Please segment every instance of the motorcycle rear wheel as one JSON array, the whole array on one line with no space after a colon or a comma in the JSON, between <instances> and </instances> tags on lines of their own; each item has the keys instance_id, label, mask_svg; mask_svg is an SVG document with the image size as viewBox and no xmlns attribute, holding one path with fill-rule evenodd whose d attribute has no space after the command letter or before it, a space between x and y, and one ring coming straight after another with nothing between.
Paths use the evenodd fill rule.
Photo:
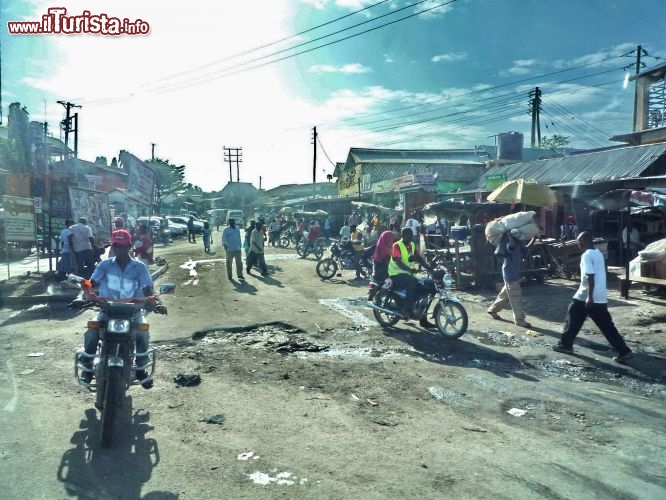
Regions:
<instances>
[{"instance_id":1,"label":"motorcycle rear wheel","mask_svg":"<svg viewBox=\"0 0 666 500\"><path fill-rule=\"evenodd\" d=\"M394 295L383 290L381 290L376 293L374 300L376 304L383 308L399 311L399 307L396 299ZM392 327L399 321L400 317L399 312L394 315L390 315L376 309L373 309L373 313L376 320L379 324L385 327Z\"/></svg>"},{"instance_id":2,"label":"motorcycle rear wheel","mask_svg":"<svg viewBox=\"0 0 666 500\"><path fill-rule=\"evenodd\" d=\"M440 334L446 338L451 339L455 339L459 338L466 332L468 325L468 316L466 311L460 303L448 300L443 303L438 303L434 310L433 315Z\"/></svg>"},{"instance_id":3,"label":"motorcycle rear wheel","mask_svg":"<svg viewBox=\"0 0 666 500\"><path fill-rule=\"evenodd\" d=\"M322 257L325 251L323 246L319 245L317 245L314 250L314 254L317 260L320 260Z\"/></svg>"},{"instance_id":4,"label":"motorcycle rear wheel","mask_svg":"<svg viewBox=\"0 0 666 500\"><path fill-rule=\"evenodd\" d=\"M123 390L122 383L123 374L122 367L112 366L108 368L105 384L105 395L103 403L103 407L101 413L101 430L100 443L102 447L109 447L111 444L114 427L121 400Z\"/></svg>"},{"instance_id":5,"label":"motorcycle rear wheel","mask_svg":"<svg viewBox=\"0 0 666 500\"><path fill-rule=\"evenodd\" d=\"M280 247L282 248L286 248L289 247L290 242L290 238L289 237L285 235L280 237L278 242Z\"/></svg>"},{"instance_id":6,"label":"motorcycle rear wheel","mask_svg":"<svg viewBox=\"0 0 666 500\"><path fill-rule=\"evenodd\" d=\"M331 279L337 272L338 268L337 264L334 259L330 258L319 260L316 266L316 270L317 274L320 278L324 280Z\"/></svg>"}]
</instances>

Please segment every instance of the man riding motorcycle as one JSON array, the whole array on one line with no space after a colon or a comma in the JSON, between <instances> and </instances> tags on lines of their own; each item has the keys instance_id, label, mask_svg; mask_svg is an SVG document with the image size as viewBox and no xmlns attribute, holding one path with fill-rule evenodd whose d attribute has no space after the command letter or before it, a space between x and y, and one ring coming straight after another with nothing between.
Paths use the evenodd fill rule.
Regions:
<instances>
[{"instance_id":1,"label":"man riding motorcycle","mask_svg":"<svg viewBox=\"0 0 666 500\"><path fill-rule=\"evenodd\" d=\"M419 254L413 241L413 237L414 233L410 227L404 227L401 232L402 238L393 244L392 252L388 267L388 274L392 281L394 289L403 289L407 292L403 304L402 315L405 320L409 319L415 297L415 293L418 282L416 278L411 275L418 271L414 263L418 263L431 273L432 269ZM423 315L419 320L420 327L428 328L435 326L427 320L425 311Z\"/></svg>"},{"instance_id":2,"label":"man riding motorcycle","mask_svg":"<svg viewBox=\"0 0 666 500\"><path fill-rule=\"evenodd\" d=\"M122 228L112 233L111 244L114 251L115 257L102 261L95 269L90 279L85 281L81 284L86 299L90 299L94 296L91 292L95 286L100 285L99 297L103 299L115 300L145 297L148 302L155 304L153 309L156 313L163 314L167 313L166 307L157 301L153 287L153 281L146 265L142 262L131 258L129 254L132 242L130 233ZM148 350L149 344L149 333L136 328L136 378L146 390L153 387L153 379L149 378L144 368L149 360L145 354ZM92 360L97 350L99 330L90 328L86 332L84 338L84 351L93 357L80 358L81 364L88 368L92 368ZM137 326L145 322L142 310L138 310L133 319L133 325ZM90 383L93 374L87 371L82 373L82 378L86 383ZM99 313L97 321L106 321L106 314Z\"/></svg>"},{"instance_id":3,"label":"man riding motorcycle","mask_svg":"<svg viewBox=\"0 0 666 500\"><path fill-rule=\"evenodd\" d=\"M315 220L311 220L310 223L309 230L307 234L306 243L306 247L304 252L301 258L305 259L308 253L309 252L314 251L317 239L321 237L321 231L320 227Z\"/></svg>"}]
</instances>

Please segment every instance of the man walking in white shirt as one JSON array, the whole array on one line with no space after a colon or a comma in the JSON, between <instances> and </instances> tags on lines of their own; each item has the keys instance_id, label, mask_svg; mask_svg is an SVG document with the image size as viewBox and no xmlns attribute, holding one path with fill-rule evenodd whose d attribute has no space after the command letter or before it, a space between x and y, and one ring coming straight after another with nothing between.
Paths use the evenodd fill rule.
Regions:
<instances>
[{"instance_id":1,"label":"man walking in white shirt","mask_svg":"<svg viewBox=\"0 0 666 500\"><path fill-rule=\"evenodd\" d=\"M607 302L606 273L603 255L598 249L594 248L591 233L584 231L577 238L578 244L583 252L580 265L581 283L568 308L566 321L560 342L553 346L553 350L567 354L573 354L573 344L588 315L595 323L609 343L619 354L612 359L619 363L623 363L632 358L633 354L616 328L608 311Z\"/></svg>"}]
</instances>

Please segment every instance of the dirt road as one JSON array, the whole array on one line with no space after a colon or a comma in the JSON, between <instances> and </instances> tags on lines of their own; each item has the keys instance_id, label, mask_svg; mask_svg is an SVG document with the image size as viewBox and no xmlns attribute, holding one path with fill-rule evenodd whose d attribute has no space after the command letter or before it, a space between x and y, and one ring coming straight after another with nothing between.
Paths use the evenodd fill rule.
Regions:
<instances>
[{"instance_id":1,"label":"dirt road","mask_svg":"<svg viewBox=\"0 0 666 500\"><path fill-rule=\"evenodd\" d=\"M367 284L352 282L353 272L324 284L315 276L315 261L295 259L295 250L268 249L269 277L248 276L245 283L227 280L222 254L205 256L201 246L180 242L156 252L169 261L169 270L157 283L176 283L176 294L163 297L170 315L151 317L151 340L158 353L158 378L152 391L134 388L113 448L104 451L97 444L99 422L93 406L93 395L72 382L73 353L81 344L85 321L93 312L69 312L58 306L38 307L19 313L2 309L0 331L0 489L2 498L148 498L152 499L253 498L666 498L666 442L663 422L666 415L666 313L665 302L633 291L634 300L622 301L616 291L611 291L611 313L637 356L627 367L613 363L610 348L591 322L584 326L573 357L552 352L575 283L557 279L523 288L531 331L491 319L484 310L495 295L489 290L460 293L470 316L470 329L460 340L447 342L409 322L387 331L378 327L364 303ZM179 388L173 381L177 374L200 374L200 385Z\"/></svg>"}]
</instances>

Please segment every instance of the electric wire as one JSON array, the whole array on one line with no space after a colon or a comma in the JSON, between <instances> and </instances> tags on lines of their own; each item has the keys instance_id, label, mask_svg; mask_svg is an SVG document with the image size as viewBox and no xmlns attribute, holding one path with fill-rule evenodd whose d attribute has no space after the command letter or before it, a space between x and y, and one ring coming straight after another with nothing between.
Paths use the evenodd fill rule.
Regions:
<instances>
[{"instance_id":1,"label":"electric wire","mask_svg":"<svg viewBox=\"0 0 666 500\"><path fill-rule=\"evenodd\" d=\"M182 75L187 74L219 64L263 49L275 45L277 45L288 40L299 37L305 34L335 23L342 20L378 6L390 0L382 0L380 1L334 19L320 24L283 38L249 49L210 62L202 65L158 78L158 80L164 80L177 77Z\"/></svg>"},{"instance_id":2,"label":"electric wire","mask_svg":"<svg viewBox=\"0 0 666 500\"><path fill-rule=\"evenodd\" d=\"M465 97L509 86L516 85L537 79L543 78L570 71L593 65L596 65L623 57L627 54L622 55L616 56L564 69L518 80L495 86L477 90L462 94L456 97ZM433 104L433 102L429 102L427 103L421 103L387 110L364 115L368 117L386 113L398 111ZM593 74L592 76L611 71L616 71L616 69ZM356 117L352 117L345 120L345 121L357 119ZM450 98L446 97L439 100L442 102ZM586 77L580 77L576 79L585 78ZM573 81L574 79L567 81Z\"/></svg>"},{"instance_id":3,"label":"electric wire","mask_svg":"<svg viewBox=\"0 0 666 500\"><path fill-rule=\"evenodd\" d=\"M427 133L414 135L410 133L409 129L404 127L400 133L400 139L396 141L382 142L378 145L390 145L403 143L411 141L416 141L468 128L474 126L478 126L509 118L516 117L524 114L524 110L521 111L507 115L501 115L495 119L483 120L474 122L459 128L450 130L443 128L449 125L453 125L458 123L462 123L470 118L464 117L457 120L453 120L446 124L432 126L433 133ZM589 86L590 88L611 85L616 85L622 80L611 81ZM570 91L562 91L558 93L565 93ZM604 141L608 140L605 136ZM366 133L372 133L371 130Z\"/></svg>"},{"instance_id":4,"label":"electric wire","mask_svg":"<svg viewBox=\"0 0 666 500\"><path fill-rule=\"evenodd\" d=\"M246 65L286 51L295 48L284 49L275 53L242 63L236 66L238 69L231 67L216 71L209 74L176 84L172 84L154 88L149 90L153 92L160 93L169 92L192 86L210 82L218 79L227 77L262 67L310 52L357 37L364 34L398 23L436 9L449 5L459 0L449 0L417 12L385 23L351 35L307 49L275 59L243 68ZM409 8L422 3L430 1L431 0L422 0L414 4L409 4ZM376 21L376 18L359 24L363 24ZM405 10L402 8L385 15L391 15L400 10ZM332 35L327 35L314 40L328 37ZM313 42L305 42L296 46L298 46ZM349 28L340 31L345 31Z\"/></svg>"},{"instance_id":5,"label":"electric wire","mask_svg":"<svg viewBox=\"0 0 666 500\"><path fill-rule=\"evenodd\" d=\"M320 135L318 132L317 137L317 141L323 152L325 156L329 162L334 168L336 165L336 163L331 160L324 147L321 141Z\"/></svg>"}]
</instances>

